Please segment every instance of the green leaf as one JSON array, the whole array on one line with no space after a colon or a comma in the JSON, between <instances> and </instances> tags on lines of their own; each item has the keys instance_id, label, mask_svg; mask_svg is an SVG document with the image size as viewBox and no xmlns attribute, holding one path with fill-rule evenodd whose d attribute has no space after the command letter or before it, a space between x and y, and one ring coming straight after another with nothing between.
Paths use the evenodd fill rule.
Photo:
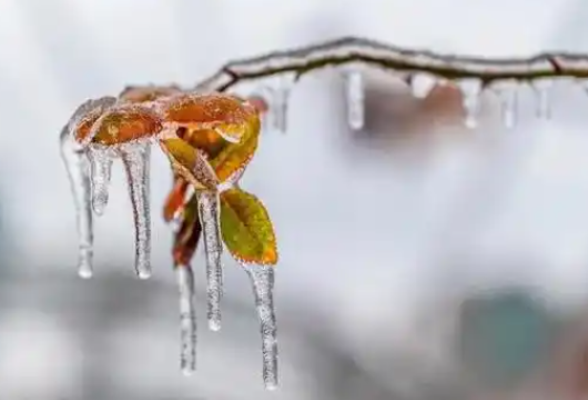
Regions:
<instances>
[{"instance_id":1,"label":"green leaf","mask_svg":"<svg viewBox=\"0 0 588 400\"><path fill-rule=\"evenodd\" d=\"M168 157L174 170L185 179L191 183L196 189L206 189L215 190L220 183L214 170L204 156L201 150L194 148L182 139L174 138L160 140L161 147Z\"/></svg>"},{"instance_id":2,"label":"green leaf","mask_svg":"<svg viewBox=\"0 0 588 400\"><path fill-rule=\"evenodd\" d=\"M278 254L275 233L269 216L264 206L255 196L237 188L233 188L220 194L221 208L220 223L223 240L227 248L235 259L248 264L273 265L278 262Z\"/></svg>"}]
</instances>

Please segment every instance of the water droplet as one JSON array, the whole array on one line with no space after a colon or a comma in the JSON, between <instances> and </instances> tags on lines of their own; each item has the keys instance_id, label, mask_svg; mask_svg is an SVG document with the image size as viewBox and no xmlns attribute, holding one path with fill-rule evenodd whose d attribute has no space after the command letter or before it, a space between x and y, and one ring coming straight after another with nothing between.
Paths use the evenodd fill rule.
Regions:
<instances>
[{"instance_id":1,"label":"water droplet","mask_svg":"<svg viewBox=\"0 0 588 400\"><path fill-rule=\"evenodd\" d=\"M362 129L364 125L364 110L365 106L364 99L364 85L362 73L358 71L346 71L344 75L346 103L347 109L347 118L350 129L358 130Z\"/></svg>"},{"instance_id":2,"label":"water droplet","mask_svg":"<svg viewBox=\"0 0 588 400\"><path fill-rule=\"evenodd\" d=\"M111 172L114 154L111 149L105 147L91 146L89 148L89 157L91 164L92 203L93 210L98 216L102 215L108 202L109 195L108 191L111 178Z\"/></svg>"},{"instance_id":3,"label":"water droplet","mask_svg":"<svg viewBox=\"0 0 588 400\"><path fill-rule=\"evenodd\" d=\"M196 369L196 357L197 329L195 305L195 299L194 280L192 268L188 265L181 265L176 267L180 297L179 304L180 308L181 355L180 359L181 369L185 376L191 375Z\"/></svg>"},{"instance_id":4,"label":"water droplet","mask_svg":"<svg viewBox=\"0 0 588 400\"><path fill-rule=\"evenodd\" d=\"M148 279L151 275L151 262L150 258L151 248L150 200L149 202L150 183L149 181L150 157L150 148L148 142L136 142L122 145L118 148L126 171L129 190L133 210L135 234L135 270L139 279Z\"/></svg>"},{"instance_id":5,"label":"water droplet","mask_svg":"<svg viewBox=\"0 0 588 400\"><path fill-rule=\"evenodd\" d=\"M213 331L217 331L221 329L221 317L220 304L223 294L223 273L221 261L222 250L223 250L220 232L220 225L219 194L213 191L199 190L197 192L198 210L203 230L203 236L206 261L207 289L207 316L209 329Z\"/></svg>"},{"instance_id":6,"label":"water droplet","mask_svg":"<svg viewBox=\"0 0 588 400\"><path fill-rule=\"evenodd\" d=\"M67 126L63 128L60 137L60 145L61 155L66 167L74 199L77 221L78 238L79 242L78 259L78 275L83 278L88 278L92 276L93 240L93 219L91 207L91 185L89 171L90 168L87 153L78 147L70 134L69 127Z\"/></svg>"},{"instance_id":7,"label":"water droplet","mask_svg":"<svg viewBox=\"0 0 588 400\"><path fill-rule=\"evenodd\" d=\"M277 328L273 296L274 280L275 282L273 266L253 265L243 265L250 278L254 293L256 308L261 325L263 364L263 378L266 389L273 390L277 388L278 384L278 361Z\"/></svg>"},{"instance_id":8,"label":"water droplet","mask_svg":"<svg viewBox=\"0 0 588 400\"><path fill-rule=\"evenodd\" d=\"M478 126L478 117L480 105L480 96L482 88L482 84L480 80L475 78L461 79L457 84L462 93L463 99L463 106L466 113L465 122L464 120L465 126L472 129Z\"/></svg>"}]
</instances>

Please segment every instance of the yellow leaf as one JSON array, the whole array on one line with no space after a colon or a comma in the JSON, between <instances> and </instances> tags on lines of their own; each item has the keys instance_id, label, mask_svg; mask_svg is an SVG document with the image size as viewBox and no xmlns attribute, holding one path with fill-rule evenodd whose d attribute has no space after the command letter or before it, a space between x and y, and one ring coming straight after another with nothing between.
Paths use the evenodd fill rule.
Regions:
<instances>
[{"instance_id":1,"label":"yellow leaf","mask_svg":"<svg viewBox=\"0 0 588 400\"><path fill-rule=\"evenodd\" d=\"M204 156L201 150L194 148L182 139L174 138L160 140L161 147L168 157L174 170L185 179L189 182L197 189L205 189L216 190L219 182L214 170Z\"/></svg>"},{"instance_id":2,"label":"yellow leaf","mask_svg":"<svg viewBox=\"0 0 588 400\"><path fill-rule=\"evenodd\" d=\"M260 129L260 117L256 114L247 121L245 132L240 143L229 143L223 147L220 151L210 162L212 167L215 169L217 176L221 182L234 179L235 175L243 170L252 158L257 148Z\"/></svg>"},{"instance_id":3,"label":"yellow leaf","mask_svg":"<svg viewBox=\"0 0 588 400\"><path fill-rule=\"evenodd\" d=\"M222 237L226 247L235 258L242 262L249 264L272 265L276 264L278 260L278 254L275 233L269 216L264 206L255 196L237 188L234 188L221 193L220 197L221 203L221 210L220 221Z\"/></svg>"}]
</instances>

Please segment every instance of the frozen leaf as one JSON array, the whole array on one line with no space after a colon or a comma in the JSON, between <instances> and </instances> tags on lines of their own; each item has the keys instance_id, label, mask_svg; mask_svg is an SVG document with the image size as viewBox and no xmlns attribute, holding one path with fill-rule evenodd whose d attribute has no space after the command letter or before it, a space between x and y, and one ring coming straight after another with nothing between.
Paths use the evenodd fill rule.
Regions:
<instances>
[{"instance_id":1,"label":"frozen leaf","mask_svg":"<svg viewBox=\"0 0 588 400\"><path fill-rule=\"evenodd\" d=\"M173 256L175 265L188 265L190 262L195 252L202 233L202 227L200 223L198 212L198 208L196 196L193 196L184 209L182 221L180 228L175 235L174 241Z\"/></svg>"},{"instance_id":2,"label":"frozen leaf","mask_svg":"<svg viewBox=\"0 0 588 400\"><path fill-rule=\"evenodd\" d=\"M92 142L108 146L133 141L139 139L156 135L162 130L162 124L160 118L149 108L137 106L127 106L129 107L119 108L106 113L102 116L93 124L90 134L93 137Z\"/></svg>"},{"instance_id":3,"label":"frozen leaf","mask_svg":"<svg viewBox=\"0 0 588 400\"><path fill-rule=\"evenodd\" d=\"M257 110L251 105L234 96L218 93L213 94L186 94L177 96L169 101L163 109L166 121L176 122L179 126L197 130L204 129L212 129L219 133L226 140L233 143L239 142L247 129L247 124L250 119L257 116Z\"/></svg>"},{"instance_id":4,"label":"frozen leaf","mask_svg":"<svg viewBox=\"0 0 588 400\"><path fill-rule=\"evenodd\" d=\"M193 147L203 151L209 160L215 157L229 144L218 132L212 129L193 129L179 128L177 134L177 136L187 142Z\"/></svg>"},{"instance_id":5,"label":"frozen leaf","mask_svg":"<svg viewBox=\"0 0 588 400\"><path fill-rule=\"evenodd\" d=\"M221 182L225 182L234 178L236 174L243 171L246 166L252 158L257 148L260 129L260 121L257 116L249 121L245 132L241 142L238 144L229 143L214 157L210 161L211 166L215 169L218 178Z\"/></svg>"},{"instance_id":6,"label":"frozen leaf","mask_svg":"<svg viewBox=\"0 0 588 400\"><path fill-rule=\"evenodd\" d=\"M256 114L245 125L245 130L242 138L239 143L231 143L224 141L214 130L201 130L184 133L183 137L185 141L195 148L203 150L206 154L210 164L215 171L219 181L224 182L231 181L242 172L248 163L252 158L257 148L260 129L260 120Z\"/></svg>"},{"instance_id":7,"label":"frozen leaf","mask_svg":"<svg viewBox=\"0 0 588 400\"><path fill-rule=\"evenodd\" d=\"M85 146L92 141L91 132L92 127L99 117L105 113L111 107L116 103L116 98L110 96L106 96L101 98L89 100L82 104L74 113L69 122L68 127L74 138L78 143Z\"/></svg>"},{"instance_id":8,"label":"frozen leaf","mask_svg":"<svg viewBox=\"0 0 588 400\"><path fill-rule=\"evenodd\" d=\"M164 208L163 215L165 222L169 222L173 220L178 213L184 206L186 192L188 188L188 182L180 176L176 176L174 179L174 184L172 190L168 195L164 203Z\"/></svg>"},{"instance_id":9,"label":"frozen leaf","mask_svg":"<svg viewBox=\"0 0 588 400\"><path fill-rule=\"evenodd\" d=\"M234 188L221 193L221 230L224 243L233 256L240 261L247 264L273 265L277 263L278 257L276 239L272 224L266 209L256 197L238 188Z\"/></svg>"},{"instance_id":10,"label":"frozen leaf","mask_svg":"<svg viewBox=\"0 0 588 400\"><path fill-rule=\"evenodd\" d=\"M161 140L160 143L162 148L169 158L174 170L193 185L197 189L205 189L216 190L219 182L214 170L207 160L202 151L191 146L185 140L175 138Z\"/></svg>"}]
</instances>

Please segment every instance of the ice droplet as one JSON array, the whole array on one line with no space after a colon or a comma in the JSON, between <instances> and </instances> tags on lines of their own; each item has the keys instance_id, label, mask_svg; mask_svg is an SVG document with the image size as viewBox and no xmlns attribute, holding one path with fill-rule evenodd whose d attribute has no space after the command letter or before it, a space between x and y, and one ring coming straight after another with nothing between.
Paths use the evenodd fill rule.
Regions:
<instances>
[{"instance_id":1,"label":"ice droplet","mask_svg":"<svg viewBox=\"0 0 588 400\"><path fill-rule=\"evenodd\" d=\"M221 261L222 249L222 242L220 232L220 224L219 195L216 191L200 190L197 193L198 209L200 220L202 225L206 263L207 289L207 316L209 329L213 331L219 331L221 328L221 317L220 304L223 294L223 273Z\"/></svg>"},{"instance_id":2,"label":"ice droplet","mask_svg":"<svg viewBox=\"0 0 588 400\"><path fill-rule=\"evenodd\" d=\"M91 277L93 272L92 262L93 252L93 223L91 207L91 186L89 172L89 162L87 154L84 150L78 148L71 135L68 126L63 128L60 137L60 145L61 155L66 167L74 199L77 221L77 226L79 241L78 264L78 272L79 276L86 279Z\"/></svg>"},{"instance_id":3,"label":"ice droplet","mask_svg":"<svg viewBox=\"0 0 588 400\"><path fill-rule=\"evenodd\" d=\"M478 117L480 105L480 96L482 87L481 80L474 78L469 79L464 79L458 82L457 85L461 90L463 98L463 106L466 113L465 120L464 122L466 127L472 129L476 127L478 123L477 119Z\"/></svg>"},{"instance_id":4,"label":"ice droplet","mask_svg":"<svg viewBox=\"0 0 588 400\"><path fill-rule=\"evenodd\" d=\"M415 98L424 99L438 83L438 79L430 74L422 73L416 73L410 77L409 81L412 94Z\"/></svg>"},{"instance_id":5,"label":"ice droplet","mask_svg":"<svg viewBox=\"0 0 588 400\"><path fill-rule=\"evenodd\" d=\"M89 157L91 164L92 203L93 210L98 215L102 215L107 204L109 196L108 187L110 183L113 158L112 150L105 147L89 146Z\"/></svg>"},{"instance_id":6,"label":"ice droplet","mask_svg":"<svg viewBox=\"0 0 588 400\"><path fill-rule=\"evenodd\" d=\"M243 265L250 278L254 293L257 312L261 323L262 346L263 360L263 378L266 389L273 390L277 388L278 384L278 358L277 335L277 328L274 303L273 299L274 277L274 269L272 266L260 265Z\"/></svg>"},{"instance_id":7,"label":"ice droplet","mask_svg":"<svg viewBox=\"0 0 588 400\"><path fill-rule=\"evenodd\" d=\"M179 306L180 304L180 322L181 344L181 355L180 359L181 369L184 375L189 375L196 370L196 355L197 333L197 327L195 305L195 299L194 280L192 268L188 265L179 265L176 268L180 297Z\"/></svg>"},{"instance_id":8,"label":"ice droplet","mask_svg":"<svg viewBox=\"0 0 588 400\"><path fill-rule=\"evenodd\" d=\"M533 82L533 86L537 93L538 98L537 101L537 107L536 112L538 118L547 119L551 118L551 105L550 92L553 85L553 81L546 79L539 79Z\"/></svg>"},{"instance_id":9,"label":"ice droplet","mask_svg":"<svg viewBox=\"0 0 588 400\"><path fill-rule=\"evenodd\" d=\"M288 105L291 89L294 83L293 77L289 75L283 75L276 78L276 83L266 89L269 95L269 117L271 122L271 126L276 130L286 134L288 121Z\"/></svg>"},{"instance_id":10,"label":"ice droplet","mask_svg":"<svg viewBox=\"0 0 588 400\"><path fill-rule=\"evenodd\" d=\"M148 142L136 142L122 145L119 150L126 171L134 218L135 238L135 271L140 279L148 279L151 275L151 261L150 257L151 249L151 234L149 194L150 190L149 172L150 166L150 148Z\"/></svg>"},{"instance_id":11,"label":"ice droplet","mask_svg":"<svg viewBox=\"0 0 588 400\"><path fill-rule=\"evenodd\" d=\"M364 126L364 85L362 73L358 71L346 71L344 75L346 103L347 109L347 118L349 127L354 130L361 130Z\"/></svg>"}]
</instances>

